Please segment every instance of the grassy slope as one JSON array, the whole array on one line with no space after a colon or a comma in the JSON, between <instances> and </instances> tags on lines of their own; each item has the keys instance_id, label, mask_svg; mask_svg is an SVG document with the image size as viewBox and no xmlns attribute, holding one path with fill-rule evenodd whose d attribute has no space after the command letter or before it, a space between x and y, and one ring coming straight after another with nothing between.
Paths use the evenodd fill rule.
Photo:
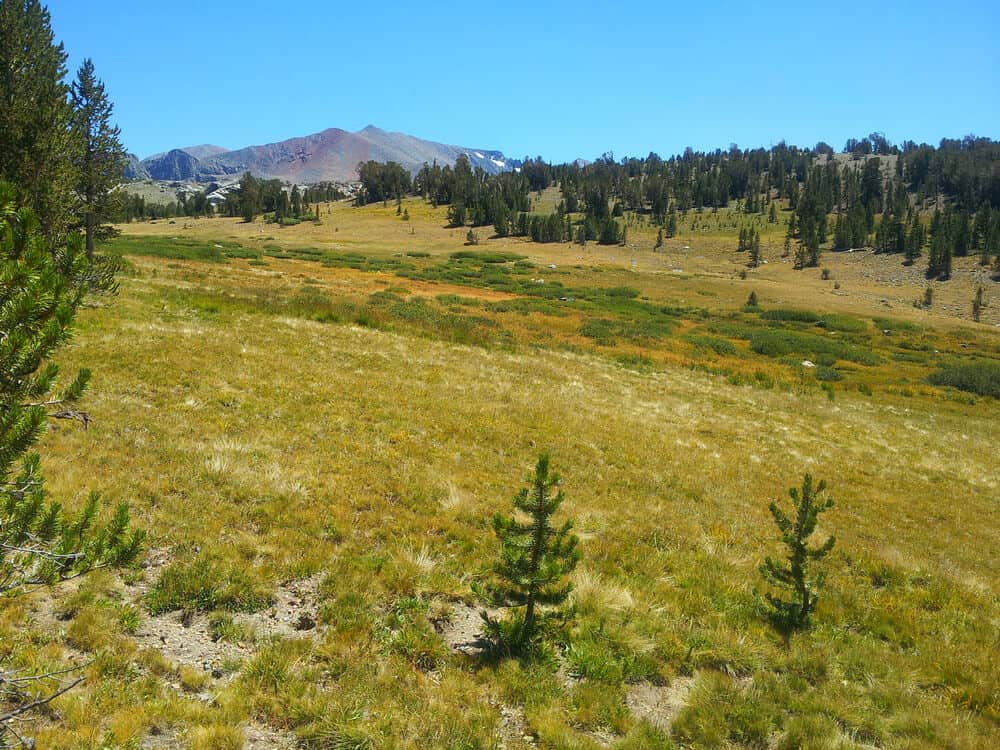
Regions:
<instances>
[{"instance_id":1,"label":"grassy slope","mask_svg":"<svg viewBox=\"0 0 1000 750\"><path fill-rule=\"evenodd\" d=\"M815 272L797 275L775 263L750 282L736 280L712 239L684 240L668 254L610 249L489 243L530 256L542 274L555 262L567 286L637 286L652 302L710 308L708 320L686 312L665 337L605 346L578 333L587 319L623 315L617 306L564 314L489 310L484 305L513 298L504 292L263 256L268 266L135 259L137 271L110 306L86 312L77 338L61 358L67 368L86 363L97 372L87 406L98 422L89 431L55 428L42 445L53 495L77 504L91 487L131 500L157 551L185 571L195 559L208 564L212 581L247 578L266 595L281 581L323 573L322 639L257 643L253 660L227 667L236 677L212 687L206 704L151 652L137 652L128 634L137 612L116 601L117 579L104 575L85 582L59 631L17 635L23 658L52 664L81 651L96 656L87 685L60 700L61 719L44 734L42 747L125 746L155 727L184 746L226 747L247 720L297 732L318 746L493 747L503 706L523 709L528 729L544 747L587 747L599 736L627 747L670 747L667 736L630 716L622 701L627 681L698 676L686 710L676 719L672 742L695 746L823 743L827 746L982 747L1000 742L997 703L998 487L994 472L1000 402L947 398L918 382L934 360L849 367L832 401L787 363L754 354L737 337L738 357L708 355L683 337L734 312L754 287L764 302L871 316L883 314L878 287L833 259L850 297L835 296ZM552 665L484 664L447 652L431 625L489 564L495 549L487 518L508 503L542 449L551 450L584 546L568 666L587 678L564 684ZM827 479L837 503L822 529L839 537L815 630L783 645L766 624L753 593L761 556L775 549L767 505L806 471ZM430 209L410 203L417 236L380 206L351 213L321 226L278 230L220 221L146 227L167 237L186 231L207 243L359 250L378 259L421 246L433 257L409 259L424 270L461 247L460 230L445 232ZM431 324L385 312L369 295L395 288L403 300L426 295L433 310L465 309L493 321L480 347L437 341ZM948 356L996 352L996 338L905 305L890 312L928 327L911 336L915 345L927 337ZM900 351L869 327L864 340L885 359ZM653 364L637 372L615 362L622 354L642 355ZM767 374L774 387L735 385L755 371ZM5 629L17 622L24 600L4 607ZM434 301L441 292L478 300L476 306ZM853 389L862 382L876 387L874 399ZM735 322L761 324L752 313Z\"/></svg>"}]
</instances>

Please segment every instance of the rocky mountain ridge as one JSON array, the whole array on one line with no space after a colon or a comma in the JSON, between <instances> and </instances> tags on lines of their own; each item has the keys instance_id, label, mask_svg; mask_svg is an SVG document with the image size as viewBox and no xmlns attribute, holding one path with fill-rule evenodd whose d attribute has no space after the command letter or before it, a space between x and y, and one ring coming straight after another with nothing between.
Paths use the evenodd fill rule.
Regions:
<instances>
[{"instance_id":1,"label":"rocky mountain ridge","mask_svg":"<svg viewBox=\"0 0 1000 750\"><path fill-rule=\"evenodd\" d=\"M132 179L211 182L248 171L261 178L276 178L298 183L313 183L325 181L346 182L357 179L356 168L359 162L371 160L382 162L395 161L414 173L425 163L453 164L464 153L472 165L492 174L519 167L520 161L509 159L497 150L467 148L424 140L403 133L391 132L370 125L356 133L333 128L317 133L273 143L227 151L220 147L207 145L175 149L140 160L130 154L125 177Z\"/></svg>"}]
</instances>

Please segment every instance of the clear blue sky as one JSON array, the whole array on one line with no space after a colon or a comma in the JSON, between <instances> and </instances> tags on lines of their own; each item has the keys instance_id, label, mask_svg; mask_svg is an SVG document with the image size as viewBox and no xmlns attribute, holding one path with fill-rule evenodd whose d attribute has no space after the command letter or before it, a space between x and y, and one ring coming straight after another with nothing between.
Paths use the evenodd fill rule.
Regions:
<instances>
[{"instance_id":1,"label":"clear blue sky","mask_svg":"<svg viewBox=\"0 0 1000 750\"><path fill-rule=\"evenodd\" d=\"M174 147L210 143L232 148L272 142L333 127L356 131L368 124L462 146L500 149L510 156L541 155L552 162L594 157L610 149L616 155L675 154L689 145L697 149L768 146L782 139L807 147L823 139L839 150L847 139L880 130L891 140L938 141L942 136L1000 136L1000 1L799 3L795 2L580 2L434 3L221 0L150 2L131 0L55 0L48 2L55 36L67 46L71 75L85 56L92 58L113 102L126 147L142 157Z\"/></svg>"}]
</instances>

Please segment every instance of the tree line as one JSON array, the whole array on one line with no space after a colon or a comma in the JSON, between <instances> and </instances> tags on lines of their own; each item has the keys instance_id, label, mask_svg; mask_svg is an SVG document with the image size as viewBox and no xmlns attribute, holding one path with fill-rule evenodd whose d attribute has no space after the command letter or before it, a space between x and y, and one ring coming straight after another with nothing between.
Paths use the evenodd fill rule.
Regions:
<instances>
[{"instance_id":1,"label":"tree line","mask_svg":"<svg viewBox=\"0 0 1000 750\"><path fill-rule=\"evenodd\" d=\"M797 267L817 266L824 246L834 250L871 247L881 252L904 254L910 264L926 251L933 260L929 276L947 277L948 258L976 253L984 264L1000 262L1000 178L993 166L1000 157L1000 143L985 138L943 139L937 147L908 141L897 147L877 132L863 138L847 140L840 158L826 142L805 149L782 142L769 149L692 151L665 159L652 152L646 157L616 160L609 152L591 164L550 165L540 158L524 160L520 171L489 175L461 155L454 166L424 165L411 180L400 164L368 162L359 166L360 204L376 200L400 202L404 194L420 196L435 206L447 205L450 227L493 226L496 237L525 237L537 242L624 243L627 229L620 219L627 213L646 216L668 239L677 233L678 215L733 206L742 213L766 215L768 223L778 222L778 209L790 211L785 248L790 255L794 244ZM532 211L531 193L558 184L561 200L550 215ZM942 218L927 220L931 210Z\"/></svg>"},{"instance_id":2,"label":"tree line","mask_svg":"<svg viewBox=\"0 0 1000 750\"><path fill-rule=\"evenodd\" d=\"M110 217L113 222L122 223L178 217L211 217L217 215L242 218L252 222L258 215L270 213L269 220L281 222L290 218L299 220L320 218L315 204L346 198L342 189L334 183L324 182L307 186L289 186L279 180L261 180L248 173L243 175L239 184L229 192L221 203L214 204L208 196L220 189L220 184L213 182L193 194L178 190L170 202L147 200L142 195L125 191Z\"/></svg>"}]
</instances>

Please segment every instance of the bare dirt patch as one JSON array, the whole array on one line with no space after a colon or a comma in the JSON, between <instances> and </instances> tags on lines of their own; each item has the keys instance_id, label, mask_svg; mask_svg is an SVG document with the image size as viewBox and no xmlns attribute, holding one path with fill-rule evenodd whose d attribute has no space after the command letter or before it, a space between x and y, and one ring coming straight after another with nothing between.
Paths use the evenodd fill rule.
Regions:
<instances>
[{"instance_id":1,"label":"bare dirt patch","mask_svg":"<svg viewBox=\"0 0 1000 750\"><path fill-rule=\"evenodd\" d=\"M530 730L523 710L519 707L501 703L498 707L500 718L497 730L500 750L505 750L509 748L528 747L536 747L536 741Z\"/></svg>"},{"instance_id":2,"label":"bare dirt patch","mask_svg":"<svg viewBox=\"0 0 1000 750\"><path fill-rule=\"evenodd\" d=\"M167 731L157 728L144 736L140 745L141 750L171 750L182 747L184 743L182 733L177 730L169 730Z\"/></svg>"},{"instance_id":3,"label":"bare dirt patch","mask_svg":"<svg viewBox=\"0 0 1000 750\"><path fill-rule=\"evenodd\" d=\"M244 739L243 750L293 750L297 745L296 738L291 733L278 731L255 722L249 722L240 726ZM157 729L142 739L140 746L141 750L179 750L188 746L188 739L182 730L174 729L167 730Z\"/></svg>"},{"instance_id":4,"label":"bare dirt patch","mask_svg":"<svg viewBox=\"0 0 1000 750\"><path fill-rule=\"evenodd\" d=\"M297 740L291 733L283 732L255 723L248 723L241 727L244 734L244 750L291 750L297 746Z\"/></svg>"},{"instance_id":5,"label":"bare dirt patch","mask_svg":"<svg viewBox=\"0 0 1000 750\"><path fill-rule=\"evenodd\" d=\"M144 619L133 638L141 646L155 649L176 664L197 668L211 673L214 679L221 679L234 666L252 653L256 642L275 637L316 637L318 633L316 621L318 593L322 575L318 574L310 578L293 581L281 585L276 592L274 604L268 609L255 613L236 613L232 615L233 623L247 631L252 637L248 642L231 642L220 639L211 626L211 619L209 615L177 611Z\"/></svg>"},{"instance_id":6,"label":"bare dirt patch","mask_svg":"<svg viewBox=\"0 0 1000 750\"><path fill-rule=\"evenodd\" d=\"M207 615L192 615L182 612L174 612L145 619L132 637L140 647L155 649L175 664L201 669L212 674L213 678L220 678L249 654L242 645L215 639Z\"/></svg>"},{"instance_id":7,"label":"bare dirt patch","mask_svg":"<svg viewBox=\"0 0 1000 750\"><path fill-rule=\"evenodd\" d=\"M664 731L669 731L671 724L686 704L687 698L695 682L695 677L676 677L668 686L660 686L647 682L641 682L630 686L626 696L626 704L635 717L648 721Z\"/></svg>"},{"instance_id":8,"label":"bare dirt patch","mask_svg":"<svg viewBox=\"0 0 1000 750\"><path fill-rule=\"evenodd\" d=\"M272 608L251 614L240 613L233 616L234 622L254 629L258 637L313 637L317 636L318 591L324 574L317 574L309 578L291 581L281 585L276 592Z\"/></svg>"},{"instance_id":9,"label":"bare dirt patch","mask_svg":"<svg viewBox=\"0 0 1000 750\"><path fill-rule=\"evenodd\" d=\"M483 636L483 623L481 612L486 611L491 617L499 614L498 610L491 610L466 604L459 604L454 607L446 618L437 619L433 621L434 627L444 640L450 650L472 656L481 654L488 645Z\"/></svg>"}]
</instances>

